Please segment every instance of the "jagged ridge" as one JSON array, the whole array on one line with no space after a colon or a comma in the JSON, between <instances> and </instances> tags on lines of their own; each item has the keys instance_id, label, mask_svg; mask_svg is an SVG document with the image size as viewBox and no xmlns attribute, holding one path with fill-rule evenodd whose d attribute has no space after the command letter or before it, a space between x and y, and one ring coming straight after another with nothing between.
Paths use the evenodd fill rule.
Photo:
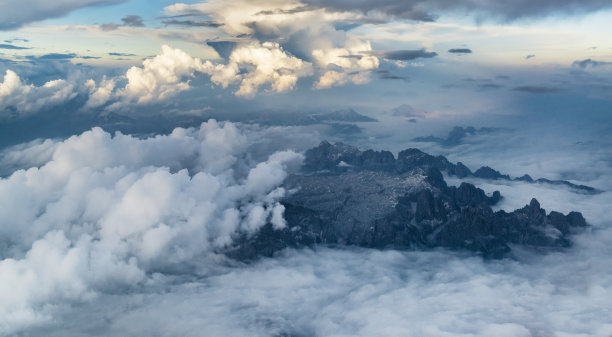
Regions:
<instances>
[{"instance_id":1,"label":"jagged ridge","mask_svg":"<svg viewBox=\"0 0 612 337\"><path fill-rule=\"evenodd\" d=\"M459 187L447 186L441 173L441 168L459 176L465 169L460 163L454 165L442 156L434 157L416 149L410 149L400 152L397 159L388 151L360 151L356 148L341 143L333 144L324 142L319 146L307 151L302 174L290 175L285 182L285 187L296 192L282 200L288 226L282 230L274 230L270 224L253 235L243 235L228 252L232 257L248 259L261 255L270 255L281 248L309 246L317 244L334 245L338 244L377 248L416 249L439 247L474 251L488 258L500 258L511 254L513 244L542 249L567 247L571 245L570 235L576 230L587 226L582 214L574 211L566 215L554 211L547 214L535 198L523 208L511 212L493 211L490 207L502 199L498 191L489 196L482 190L469 183L462 183Z\"/></svg>"}]
</instances>

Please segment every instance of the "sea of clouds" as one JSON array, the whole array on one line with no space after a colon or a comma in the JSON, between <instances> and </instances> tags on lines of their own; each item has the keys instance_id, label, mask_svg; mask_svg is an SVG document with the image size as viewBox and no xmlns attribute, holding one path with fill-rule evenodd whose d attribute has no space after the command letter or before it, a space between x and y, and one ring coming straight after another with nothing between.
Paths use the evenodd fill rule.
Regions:
<instances>
[{"instance_id":1,"label":"sea of clouds","mask_svg":"<svg viewBox=\"0 0 612 337\"><path fill-rule=\"evenodd\" d=\"M352 248L287 250L273 258L264 258L249 264L232 261L217 253L240 231L252 232L268 221L278 227L284 226L282 205L277 202L287 192L280 187L285 176L299 167L304 149L317 144L320 137L286 127L270 128L210 121L198 128L176 129L170 134L141 138L119 134L112 135L98 128L63 140L40 140L3 150L0 163L14 171L0 181L0 336L441 336L612 336L612 294L612 222L606 217L612 196L605 183L612 173L606 165L607 152L596 142L590 156L594 163L579 182L592 182L605 192L588 196L555 186L473 180L488 192L499 189L505 197L497 208L511 210L536 197L547 210L581 210L592 228L574 237L575 244L570 249L544 254L520 253L518 260L485 261L469 253L443 251L384 251ZM460 148L468 162L495 157L494 168L514 175L515 159L492 155L499 147L475 141ZM572 158L587 158L580 150L587 145L568 141L559 162L572 163ZM550 169L522 172L553 179L562 176L569 166L558 166L557 173ZM510 153L522 153L521 160L538 160L534 152L503 142ZM497 140L508 139L508 134L499 134Z\"/></svg>"}]
</instances>

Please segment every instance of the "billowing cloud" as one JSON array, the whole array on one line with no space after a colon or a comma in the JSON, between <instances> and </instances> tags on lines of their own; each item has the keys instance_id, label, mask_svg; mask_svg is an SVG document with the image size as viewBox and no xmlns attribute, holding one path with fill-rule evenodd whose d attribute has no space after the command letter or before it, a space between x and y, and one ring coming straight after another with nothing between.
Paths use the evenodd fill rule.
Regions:
<instances>
[{"instance_id":1,"label":"billowing cloud","mask_svg":"<svg viewBox=\"0 0 612 337\"><path fill-rule=\"evenodd\" d=\"M35 0L5 0L0 3L0 30L14 29L20 27L25 24L50 18L59 17L65 15L74 10L89 6L118 4L126 1L124 0L67 0L57 1Z\"/></svg>"},{"instance_id":2,"label":"billowing cloud","mask_svg":"<svg viewBox=\"0 0 612 337\"><path fill-rule=\"evenodd\" d=\"M300 164L302 156L290 151L275 152L262 162L251 162L245 159L248 146L246 135L233 124L210 121L197 129L176 129L169 135L140 139L118 133L113 136L97 128L57 143L47 141L11 151L11 157L4 161L38 162L48 160L39 168L35 167L15 172L5 179L0 179L0 234L4 241L0 249L0 284L11 286L0 287L0 335L10 335L24 327L47 321L53 305L90 300L97 293L132 287L152 282L162 274L170 275L189 266L191 262L200 259L229 244L237 232L250 233L268 222L277 227L284 227L283 207L276 201L286 193L280 186L289 168Z\"/></svg>"},{"instance_id":3,"label":"billowing cloud","mask_svg":"<svg viewBox=\"0 0 612 337\"><path fill-rule=\"evenodd\" d=\"M339 48L319 49L313 50L312 54L318 65L325 69L329 69L323 74L315 85L315 89L322 89L337 85L342 85L346 83L362 84L369 82L369 75L363 71L378 68L379 64L378 58L366 54L372 50L370 43L357 40L350 41L345 48Z\"/></svg>"},{"instance_id":4,"label":"billowing cloud","mask_svg":"<svg viewBox=\"0 0 612 337\"><path fill-rule=\"evenodd\" d=\"M161 54L153 58L144 61L142 68L134 66L127 71L126 76L128 83L122 93L127 98L136 100L139 103L149 102L155 100L162 100L178 92L189 89L189 83L183 78L193 77L195 71L200 71L204 69L204 64L201 59L195 58L180 50L164 45Z\"/></svg>"},{"instance_id":5,"label":"billowing cloud","mask_svg":"<svg viewBox=\"0 0 612 337\"><path fill-rule=\"evenodd\" d=\"M178 4L166 7L166 13L173 15L185 15L197 13L210 17L220 24L219 29L233 39L239 37L245 45L275 43L294 57L315 66L314 72L321 75L313 87L320 89L348 83L361 84L368 82L370 70L380 66L377 57L368 53L372 50L370 42L361 40L336 27L337 22L349 17L354 17L353 14L344 15L336 13L329 13L324 10L309 8L299 1L260 0L256 1L236 1L217 0L192 5ZM211 44L225 59L229 54L229 48L240 48L240 44L232 41L221 44L215 42Z\"/></svg>"},{"instance_id":6,"label":"billowing cloud","mask_svg":"<svg viewBox=\"0 0 612 337\"><path fill-rule=\"evenodd\" d=\"M21 114L26 114L38 111L42 109L65 103L77 96L74 85L64 80L55 80L47 82L41 86L36 86L29 84L25 84L15 72L7 70L4 77L4 81L0 83L0 117L6 116L14 113Z\"/></svg>"},{"instance_id":7,"label":"billowing cloud","mask_svg":"<svg viewBox=\"0 0 612 337\"><path fill-rule=\"evenodd\" d=\"M239 90L235 92L237 96L249 97L253 97L260 86L269 83L272 91L279 92L285 92L293 89L299 77L312 75L312 65L297 58L289 55L276 43L266 42L260 45L252 45L240 47L234 50L230 56L230 62L229 67L233 69L232 63L239 65L243 64L254 68L241 77ZM212 80L216 82L217 69L214 70ZM224 84L225 78L219 81ZM226 70L221 73L227 74Z\"/></svg>"},{"instance_id":8,"label":"billowing cloud","mask_svg":"<svg viewBox=\"0 0 612 337\"><path fill-rule=\"evenodd\" d=\"M164 100L190 88L189 81L198 73L208 74L212 82L225 88L234 83L239 83L239 88L235 93L238 97L253 98L261 86L269 85L271 91L280 93L292 90L300 77L312 75L312 65L288 54L276 43L267 42L262 44L255 43L241 46L233 50L227 64L217 64L194 57L180 50L164 45L161 54L155 57L144 61L142 67L135 66L129 69L125 76L128 82L125 88L114 90L117 79L104 80L98 85L93 80L86 83L90 90L90 99L87 107L95 107L103 105L113 99L120 99L128 102L133 101L139 104Z\"/></svg>"},{"instance_id":9,"label":"billowing cloud","mask_svg":"<svg viewBox=\"0 0 612 337\"><path fill-rule=\"evenodd\" d=\"M89 90L89 97L85 105L85 108L96 108L104 105L112 99L114 95L114 91L116 84L115 79L108 79L104 77L99 84L96 84L94 80L89 80L84 84Z\"/></svg>"}]
</instances>

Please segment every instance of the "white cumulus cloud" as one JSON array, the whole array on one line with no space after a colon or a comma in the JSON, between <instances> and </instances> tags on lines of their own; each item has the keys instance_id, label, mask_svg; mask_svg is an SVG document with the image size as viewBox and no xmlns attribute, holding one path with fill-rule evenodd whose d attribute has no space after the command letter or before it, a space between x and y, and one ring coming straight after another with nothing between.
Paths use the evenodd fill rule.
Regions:
<instances>
[{"instance_id":1,"label":"white cumulus cloud","mask_svg":"<svg viewBox=\"0 0 612 337\"><path fill-rule=\"evenodd\" d=\"M60 79L47 82L41 86L37 86L30 84L25 84L17 74L11 70L7 70L5 74L3 82L0 83L0 115L5 114L10 110L17 112L19 114L28 114L36 112L42 109L52 107L66 102L76 97L77 93L75 90L74 85L64 80Z\"/></svg>"}]
</instances>

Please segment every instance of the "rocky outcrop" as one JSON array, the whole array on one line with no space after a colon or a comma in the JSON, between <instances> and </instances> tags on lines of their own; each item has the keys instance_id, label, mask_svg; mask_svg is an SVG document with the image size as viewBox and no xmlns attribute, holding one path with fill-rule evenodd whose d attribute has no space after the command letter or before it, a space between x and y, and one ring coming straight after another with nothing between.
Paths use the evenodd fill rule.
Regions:
<instances>
[{"instance_id":1,"label":"rocky outcrop","mask_svg":"<svg viewBox=\"0 0 612 337\"><path fill-rule=\"evenodd\" d=\"M320 245L350 245L375 248L422 249L441 247L471 251L488 258L499 258L511 255L513 245L544 249L568 247L571 243L570 237L573 232L587 226L580 212L572 212L566 215L554 211L547 214L535 199L523 208L511 212L493 211L491 207L502 198L498 191L488 195L481 189L464 182L459 187L447 186L440 170L463 171L462 165L449 163L443 156L434 157L416 149L401 151L397 159L388 151L362 151L344 144L331 144L324 142L319 147L307 151L303 172L289 176L284 183L285 188L295 192L282 200L288 227L275 231L270 224L252 235L244 234L236 240L237 244L228 251L228 255L241 259L248 259L261 255L270 255L281 248Z\"/></svg>"},{"instance_id":2,"label":"rocky outcrop","mask_svg":"<svg viewBox=\"0 0 612 337\"><path fill-rule=\"evenodd\" d=\"M432 167L451 175L461 178L472 177L493 180L521 181L529 183L540 183L561 186L565 186L578 193L589 194L596 194L601 192L591 186L579 185L563 180L551 180L543 178L533 179L527 174L514 179L507 175L487 166L483 166L473 172L461 162L454 164L443 156L433 156L415 148L406 149L398 153L397 160L390 151L360 151L356 148L342 143L331 144L325 141L317 147L306 151L306 163L305 167L307 171L328 170L332 172L341 172L350 169L375 169L389 172L404 173L414 167Z\"/></svg>"}]
</instances>

